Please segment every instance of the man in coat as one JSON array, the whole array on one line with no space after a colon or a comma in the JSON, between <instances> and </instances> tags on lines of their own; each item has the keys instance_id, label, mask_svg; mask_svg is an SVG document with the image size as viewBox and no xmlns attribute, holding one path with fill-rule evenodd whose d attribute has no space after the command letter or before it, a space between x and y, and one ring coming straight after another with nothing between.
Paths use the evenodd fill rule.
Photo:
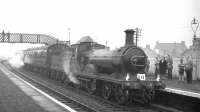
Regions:
<instances>
[{"instance_id":1,"label":"man in coat","mask_svg":"<svg viewBox=\"0 0 200 112\"><path fill-rule=\"evenodd\" d=\"M168 75L168 79L172 79L172 75L173 65L173 60L171 56L169 54L167 57L167 65Z\"/></svg>"},{"instance_id":2,"label":"man in coat","mask_svg":"<svg viewBox=\"0 0 200 112\"><path fill-rule=\"evenodd\" d=\"M191 57L186 57L186 61L185 66L186 77L187 83L190 83L188 84L192 83L192 77L193 67L193 63Z\"/></svg>"}]
</instances>

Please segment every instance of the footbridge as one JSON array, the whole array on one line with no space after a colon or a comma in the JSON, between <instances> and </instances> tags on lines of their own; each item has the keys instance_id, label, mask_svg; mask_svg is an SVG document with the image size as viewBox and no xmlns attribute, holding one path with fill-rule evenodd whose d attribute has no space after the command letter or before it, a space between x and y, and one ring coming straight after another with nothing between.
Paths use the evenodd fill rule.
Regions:
<instances>
[{"instance_id":1,"label":"footbridge","mask_svg":"<svg viewBox=\"0 0 200 112\"><path fill-rule=\"evenodd\" d=\"M27 43L40 44L51 45L57 43L64 43L69 44L69 42L60 41L56 38L52 36L43 34L34 34L18 33L5 33L3 30L1 34L0 32L0 42L3 43Z\"/></svg>"}]
</instances>

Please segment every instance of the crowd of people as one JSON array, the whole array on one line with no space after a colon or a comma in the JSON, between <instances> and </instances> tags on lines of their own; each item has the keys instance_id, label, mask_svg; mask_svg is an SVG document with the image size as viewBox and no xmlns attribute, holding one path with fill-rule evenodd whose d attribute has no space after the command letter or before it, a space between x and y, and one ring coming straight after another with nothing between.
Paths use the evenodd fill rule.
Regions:
<instances>
[{"instance_id":1,"label":"crowd of people","mask_svg":"<svg viewBox=\"0 0 200 112\"><path fill-rule=\"evenodd\" d=\"M168 74L168 78L171 79L172 79L172 74L173 64L173 60L171 56L169 55L164 57L156 57L155 66L156 70L155 68L155 77L158 79L160 79L160 76L162 76L166 74L167 73Z\"/></svg>"},{"instance_id":2,"label":"crowd of people","mask_svg":"<svg viewBox=\"0 0 200 112\"><path fill-rule=\"evenodd\" d=\"M159 80L161 76L166 76L166 73L168 78L168 79L172 79L173 62L173 60L171 56L170 55L166 55L168 56L156 57L155 64L155 76L157 80ZM184 72L186 73L186 77L187 83L192 83L192 76L193 64L191 58L192 57L187 57L186 56L185 61L185 63L183 58L180 59L180 62L178 66L179 74L179 79L180 81L184 81Z\"/></svg>"}]
</instances>

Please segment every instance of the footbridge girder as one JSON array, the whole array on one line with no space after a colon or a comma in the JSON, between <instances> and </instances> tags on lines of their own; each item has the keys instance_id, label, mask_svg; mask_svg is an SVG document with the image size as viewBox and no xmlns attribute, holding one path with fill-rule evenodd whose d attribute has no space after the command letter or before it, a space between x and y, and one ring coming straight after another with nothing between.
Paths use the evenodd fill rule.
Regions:
<instances>
[{"instance_id":1,"label":"footbridge girder","mask_svg":"<svg viewBox=\"0 0 200 112\"><path fill-rule=\"evenodd\" d=\"M40 44L51 45L56 43L60 43L62 41L60 41L54 37L49 35L41 34L34 34L18 33L5 33L4 30L1 34L0 32L0 42L3 43L27 43ZM67 41L66 43L68 44Z\"/></svg>"}]
</instances>

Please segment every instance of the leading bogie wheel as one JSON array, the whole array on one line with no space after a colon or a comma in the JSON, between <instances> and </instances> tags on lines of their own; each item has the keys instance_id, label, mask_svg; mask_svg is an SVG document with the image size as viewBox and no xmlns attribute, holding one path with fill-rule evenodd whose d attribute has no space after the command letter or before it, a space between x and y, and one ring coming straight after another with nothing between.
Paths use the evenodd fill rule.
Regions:
<instances>
[{"instance_id":1,"label":"leading bogie wheel","mask_svg":"<svg viewBox=\"0 0 200 112\"><path fill-rule=\"evenodd\" d=\"M117 87L115 93L115 98L118 104L123 105L124 105L128 102L129 96L129 91L120 87Z\"/></svg>"},{"instance_id":2,"label":"leading bogie wheel","mask_svg":"<svg viewBox=\"0 0 200 112\"><path fill-rule=\"evenodd\" d=\"M152 94L155 94L151 92L155 92L153 91L152 91L146 88L144 88L141 90L143 92L141 93L142 97L143 103L148 105L148 103L149 105L152 99Z\"/></svg>"}]
</instances>

